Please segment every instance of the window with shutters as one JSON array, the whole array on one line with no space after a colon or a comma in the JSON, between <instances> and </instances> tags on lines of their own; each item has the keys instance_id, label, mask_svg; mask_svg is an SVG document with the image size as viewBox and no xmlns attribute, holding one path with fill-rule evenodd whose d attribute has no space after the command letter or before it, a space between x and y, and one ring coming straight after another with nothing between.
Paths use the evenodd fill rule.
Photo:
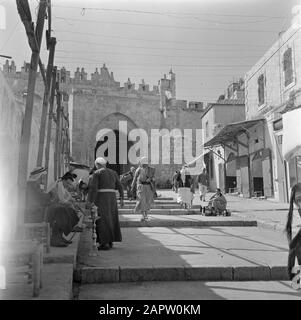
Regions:
<instances>
[{"instance_id":1,"label":"window with shutters","mask_svg":"<svg viewBox=\"0 0 301 320\"><path fill-rule=\"evenodd\" d=\"M283 63L284 81L284 86L286 87L291 84L294 80L293 67L293 61L292 48L289 48L284 52L283 57Z\"/></svg>"},{"instance_id":2,"label":"window with shutters","mask_svg":"<svg viewBox=\"0 0 301 320\"><path fill-rule=\"evenodd\" d=\"M261 74L258 78L258 106L263 106L261 105L265 104L265 78L264 74Z\"/></svg>"}]
</instances>

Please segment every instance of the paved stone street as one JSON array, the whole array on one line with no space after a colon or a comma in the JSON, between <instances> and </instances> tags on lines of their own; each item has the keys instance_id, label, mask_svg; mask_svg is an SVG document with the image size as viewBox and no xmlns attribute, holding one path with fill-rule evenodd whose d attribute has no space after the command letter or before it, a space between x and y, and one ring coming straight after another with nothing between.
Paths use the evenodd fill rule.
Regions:
<instances>
[{"instance_id":1,"label":"paved stone street","mask_svg":"<svg viewBox=\"0 0 301 320\"><path fill-rule=\"evenodd\" d=\"M228 205L232 213L231 217L206 217L199 214L200 199L195 198L193 210L181 209L174 199L175 195L172 191L159 190L160 197L156 201L156 209L151 213L149 222L141 222L139 214L133 214L134 202L126 201L128 213L119 212L123 238L122 243L115 243L111 251L99 251L97 257L90 256L91 250L91 222L86 217L87 227L83 233L74 237L72 246L65 248L52 248L51 252L44 257L45 266L43 274L45 288L38 299L67 299L74 294L76 299L189 299L299 299L301 294L291 288L286 272L287 250L287 243L285 235L282 231L286 222L287 204L276 203L266 200L246 199L227 195ZM23 284L12 284L9 291L2 292L1 299L32 299L30 286ZM71 281L73 271L74 289L73 294ZM295 228L300 223L296 217Z\"/></svg>"},{"instance_id":2,"label":"paved stone street","mask_svg":"<svg viewBox=\"0 0 301 320\"><path fill-rule=\"evenodd\" d=\"M79 300L171 300L261 300L301 300L301 292L292 289L289 282L283 281L235 281L227 282L223 281L215 282L188 281L170 282L161 282L141 282L98 284L85 285L81 287L79 295Z\"/></svg>"},{"instance_id":3,"label":"paved stone street","mask_svg":"<svg viewBox=\"0 0 301 320\"><path fill-rule=\"evenodd\" d=\"M61 1L39 0L0 1L0 286L0 300L183 299L236 299L300 299L301 292L293 288L299 275L290 265L294 254L298 255L298 238L294 236L301 230L301 220L299 196L301 188L301 54L301 6L296 1L266 0L261 2L247 1L240 6L206 0L185 5L166 2L143 4L136 1L101 5L95 0L89 5L70 6ZM286 238L291 227L293 239ZM138 203L129 199L136 195ZM212 196L212 207L207 207Z\"/></svg>"},{"instance_id":4,"label":"paved stone street","mask_svg":"<svg viewBox=\"0 0 301 320\"><path fill-rule=\"evenodd\" d=\"M148 300L157 299L268 299L300 299L300 293L291 288L286 272L287 252L287 241L284 233L279 232L286 222L287 204L275 203L267 200L247 199L227 195L228 205L232 212L232 217L205 217L199 214L200 199L194 198L194 210L183 210L182 214L172 214L171 210L179 210L179 206L175 201L175 194L170 190L159 191L160 196L155 202L163 208L157 209L150 215L150 222L140 222L140 216L131 213L135 203L127 202L129 212L124 215L120 209L120 219L122 227L123 241L115 244L111 251L100 251L97 257L89 256L91 248L90 231L86 230L81 239L75 281L81 283L76 299L144 299ZM263 222L257 227L257 221ZM168 199L174 197L173 201Z\"/></svg>"}]
</instances>

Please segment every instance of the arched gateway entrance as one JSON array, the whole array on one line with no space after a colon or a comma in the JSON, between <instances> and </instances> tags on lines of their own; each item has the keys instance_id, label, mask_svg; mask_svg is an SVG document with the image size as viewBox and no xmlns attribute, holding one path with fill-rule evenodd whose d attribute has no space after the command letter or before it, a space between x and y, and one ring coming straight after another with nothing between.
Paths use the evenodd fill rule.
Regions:
<instances>
[{"instance_id":1,"label":"arched gateway entrance","mask_svg":"<svg viewBox=\"0 0 301 320\"><path fill-rule=\"evenodd\" d=\"M134 143L133 141L129 141L128 137L128 133L133 129L137 128L136 124L132 120L126 116L120 113L113 113L104 118L100 123L96 134L96 142L94 150L94 159L99 156L104 156L108 161L108 167L116 171L119 175L129 171L132 165L128 158L128 152L130 148ZM123 160L119 158L123 156ZM109 161L114 157L114 160ZM111 152L111 156L110 156L109 152ZM114 155L112 158L112 153Z\"/></svg>"}]
</instances>

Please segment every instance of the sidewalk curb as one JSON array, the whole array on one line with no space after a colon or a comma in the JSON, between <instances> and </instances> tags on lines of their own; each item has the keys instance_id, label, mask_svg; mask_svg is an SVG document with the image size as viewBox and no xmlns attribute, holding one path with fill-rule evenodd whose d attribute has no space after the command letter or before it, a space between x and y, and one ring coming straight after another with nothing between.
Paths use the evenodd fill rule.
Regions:
<instances>
[{"instance_id":1,"label":"sidewalk curb","mask_svg":"<svg viewBox=\"0 0 301 320\"><path fill-rule=\"evenodd\" d=\"M272 280L285 281L289 280L285 266L272 266L265 265L261 266L227 266L223 267L215 266L189 267L185 266L177 267L170 266L131 267L126 266L113 268L91 267L84 267L77 269L76 281L82 284L110 283L125 282L156 281L270 281Z\"/></svg>"},{"instance_id":2,"label":"sidewalk curb","mask_svg":"<svg viewBox=\"0 0 301 320\"><path fill-rule=\"evenodd\" d=\"M120 227L124 228L137 227L219 227L217 226L224 227L226 226L231 227L256 227L258 223L254 220L241 220L237 221L233 220L203 221L164 221L151 221L147 222L135 221L120 221Z\"/></svg>"},{"instance_id":3,"label":"sidewalk curb","mask_svg":"<svg viewBox=\"0 0 301 320\"><path fill-rule=\"evenodd\" d=\"M274 230L278 232L283 232L285 227L284 225L278 223L268 222L267 222L263 220L256 219L257 225L258 227L266 229ZM232 216L235 216L241 218L246 218L245 216L236 212L232 212ZM252 221L251 219L250 221Z\"/></svg>"}]
</instances>

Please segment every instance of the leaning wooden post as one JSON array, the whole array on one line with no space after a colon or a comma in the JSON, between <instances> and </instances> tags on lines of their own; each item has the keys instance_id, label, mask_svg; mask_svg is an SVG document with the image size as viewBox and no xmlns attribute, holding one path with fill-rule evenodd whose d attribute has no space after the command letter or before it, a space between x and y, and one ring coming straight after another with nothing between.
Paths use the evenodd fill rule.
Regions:
<instances>
[{"instance_id":1,"label":"leaning wooden post","mask_svg":"<svg viewBox=\"0 0 301 320\"><path fill-rule=\"evenodd\" d=\"M16 0L19 15L25 27L28 38L32 51L29 73L28 79L27 100L26 98L25 112L22 127L19 156L18 175L18 185L19 189L18 206L18 213L16 231L16 238L23 238L24 234L24 215L26 203L26 192L28 168L29 155L31 131L32 118L37 70L39 62L39 55L42 36L46 12L47 2L46 0L40 0L36 29L34 30L33 24L31 18L29 5L27 0Z\"/></svg>"},{"instance_id":2,"label":"leaning wooden post","mask_svg":"<svg viewBox=\"0 0 301 320\"><path fill-rule=\"evenodd\" d=\"M46 83L43 100L43 105L42 110L41 121L39 137L39 144L37 160L37 166L42 166L43 160L44 149L45 133L47 117L47 113L48 109L50 93L50 87L52 75L53 64L55 51L56 39L52 37L53 38L50 38L48 43L49 47L49 54L47 70L46 77Z\"/></svg>"},{"instance_id":3,"label":"leaning wooden post","mask_svg":"<svg viewBox=\"0 0 301 320\"><path fill-rule=\"evenodd\" d=\"M55 153L54 158L55 156L54 162L55 160L54 169L55 167L56 176L59 177L61 173L60 168L60 141L61 121L61 94L57 87L56 92L57 103L56 118L56 130L55 149Z\"/></svg>"},{"instance_id":4,"label":"leaning wooden post","mask_svg":"<svg viewBox=\"0 0 301 320\"><path fill-rule=\"evenodd\" d=\"M56 85L56 81L57 67L54 67L52 71L51 91L50 98L50 103L48 117L47 135L46 139L45 156L45 167L49 169L49 159L50 149L52 130L53 111L54 101L55 91ZM46 181L46 187L48 186L49 178L49 170L47 170ZM55 176L56 171L54 169L54 179L58 178Z\"/></svg>"}]
</instances>

